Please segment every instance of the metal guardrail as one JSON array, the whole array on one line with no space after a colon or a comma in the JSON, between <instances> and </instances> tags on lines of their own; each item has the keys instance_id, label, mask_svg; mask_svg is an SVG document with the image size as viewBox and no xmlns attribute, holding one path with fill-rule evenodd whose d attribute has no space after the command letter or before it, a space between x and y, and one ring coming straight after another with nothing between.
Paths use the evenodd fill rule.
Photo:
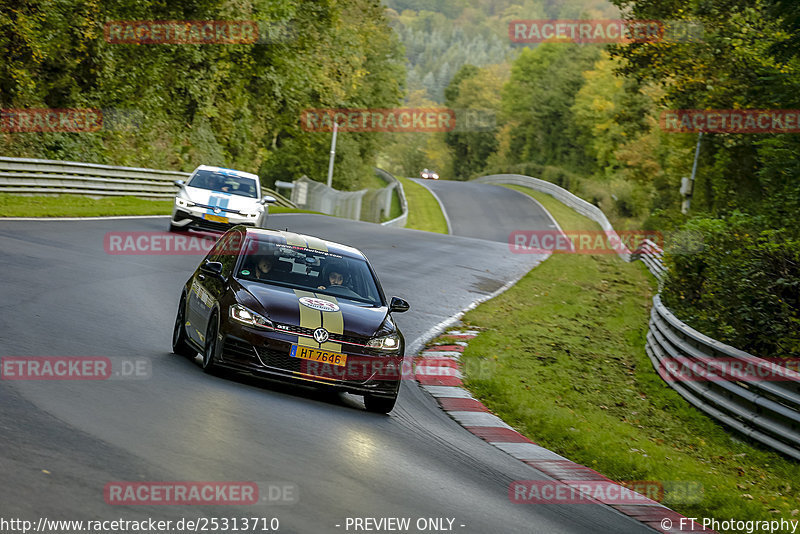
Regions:
<instances>
[{"instance_id":1,"label":"metal guardrail","mask_svg":"<svg viewBox=\"0 0 800 534\"><path fill-rule=\"evenodd\" d=\"M741 433L766 445L796 460L800 460L800 374L715 340L693 329L675 317L662 303L658 294L654 298L645 351L661 377L684 398L703 412ZM753 380L736 380L737 375L731 375L730 366L737 361L743 368L749 368L748 376L754 376ZM713 372L711 379L697 380L694 373L681 372L699 368ZM771 377L771 379L761 379L757 377Z\"/></svg>"},{"instance_id":2,"label":"metal guardrail","mask_svg":"<svg viewBox=\"0 0 800 534\"><path fill-rule=\"evenodd\" d=\"M185 179L191 174L182 172L130 167L122 167L76 162L20 158L0 157L0 192L9 193L49 195L58 194L77 194L95 196L134 196L149 199L173 199L179 188L173 184L174 180ZM271 189L262 187L263 193L275 196L277 205L288 207L295 207L291 201Z\"/></svg>"},{"instance_id":3,"label":"metal guardrail","mask_svg":"<svg viewBox=\"0 0 800 534\"><path fill-rule=\"evenodd\" d=\"M315 211L334 216L355 220L360 219L363 198L367 192L366 189L355 191L340 191L329 187L325 184L315 181L304 176L294 182L294 187L291 194L291 200L300 208Z\"/></svg>"},{"instance_id":4,"label":"metal guardrail","mask_svg":"<svg viewBox=\"0 0 800 534\"><path fill-rule=\"evenodd\" d=\"M374 169L378 177L387 182L388 186L378 189L365 189L357 191L342 191L331 188L324 184L310 179L305 176L295 181L291 189L291 199L298 207L340 217L356 220L378 223L391 212L392 198L397 188L403 212L401 216L386 223L396 226L404 226L407 218L407 208L403 189L399 181L389 173L380 169Z\"/></svg>"},{"instance_id":5,"label":"metal guardrail","mask_svg":"<svg viewBox=\"0 0 800 534\"><path fill-rule=\"evenodd\" d=\"M663 260L663 251L656 243L646 238L631 255L631 261L641 259L648 269L659 282L660 287L662 285L666 276L667 270Z\"/></svg>"},{"instance_id":6,"label":"metal guardrail","mask_svg":"<svg viewBox=\"0 0 800 534\"><path fill-rule=\"evenodd\" d=\"M406 226L408 217L408 207L407 202L402 184L398 179L388 172L381 169L376 169L376 173L389 184L395 184L392 186L396 191L399 199L401 210L401 215L393 219L381 223L382 225L402 228ZM393 189L389 194L387 201L385 215L391 213L391 202L394 191Z\"/></svg>"},{"instance_id":7,"label":"metal guardrail","mask_svg":"<svg viewBox=\"0 0 800 534\"><path fill-rule=\"evenodd\" d=\"M482 177L475 180L480 183L517 185L527 187L550 195L590 219L598 223L609 236L615 236L620 243L619 237L611 224L600 208L580 198L557 185L547 181L524 175L510 174L500 174ZM617 252L620 257L626 261L631 261L631 251L623 246Z\"/></svg>"},{"instance_id":8,"label":"metal guardrail","mask_svg":"<svg viewBox=\"0 0 800 534\"><path fill-rule=\"evenodd\" d=\"M662 303L660 295L655 295L645 349L654 367L663 380L692 405L723 424L795 460L800 460L800 373L727 345L697 331L681 321ZM549 194L580 213L597 222L607 231L614 231L605 215L596 207L554 184L523 175L494 175L475 180L480 182L522 185ZM668 272L663 260L663 250L651 240L644 240L634 252L619 255L630 262L640 258L662 286ZM740 364L741 369L747 369L746 377L754 379L743 380L743 375L732 371L731 364ZM699 375L692 370L705 370Z\"/></svg>"}]
</instances>

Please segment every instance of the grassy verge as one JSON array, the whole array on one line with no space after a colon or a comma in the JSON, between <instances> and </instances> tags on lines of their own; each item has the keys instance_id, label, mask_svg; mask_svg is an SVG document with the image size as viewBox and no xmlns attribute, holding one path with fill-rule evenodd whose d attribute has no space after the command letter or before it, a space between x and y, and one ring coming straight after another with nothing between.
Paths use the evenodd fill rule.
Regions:
<instances>
[{"instance_id":1,"label":"grassy verge","mask_svg":"<svg viewBox=\"0 0 800 534\"><path fill-rule=\"evenodd\" d=\"M81 195L68 194L52 196L25 196L6 193L0 193L0 216L9 217L77 217L133 215L170 215L173 204L173 200L148 200L135 197L112 197L96 199Z\"/></svg>"},{"instance_id":2,"label":"grassy verge","mask_svg":"<svg viewBox=\"0 0 800 534\"><path fill-rule=\"evenodd\" d=\"M0 193L0 217L84 217L107 216L144 215L170 215L173 204L173 200L148 200L135 197L112 197L96 199L81 195L74 195L68 194L52 196L25 196L6 193ZM270 206L270 213L318 213L312 211L276 206Z\"/></svg>"},{"instance_id":3,"label":"grassy verge","mask_svg":"<svg viewBox=\"0 0 800 534\"><path fill-rule=\"evenodd\" d=\"M304 213L326 215L322 213L317 211L286 207L273 205L269 207L269 214L296 213Z\"/></svg>"},{"instance_id":4,"label":"grassy verge","mask_svg":"<svg viewBox=\"0 0 800 534\"><path fill-rule=\"evenodd\" d=\"M800 466L728 432L686 402L659 378L643 350L654 283L640 261L629 265L612 255L555 254L505 293L465 315L464 323L484 329L467 347L463 360L468 388L494 412L536 442L619 481L661 481L665 488L664 504L688 516L748 520L800 519ZM546 207L565 230L596 229L596 224L580 216L551 197L522 188ZM689 482L689 492L669 491L671 482Z\"/></svg>"},{"instance_id":5,"label":"grassy verge","mask_svg":"<svg viewBox=\"0 0 800 534\"><path fill-rule=\"evenodd\" d=\"M433 232L447 234L448 232L446 221L438 203L431 193L424 187L404 177L398 177L403 186L408 204L409 213L406 228L409 228Z\"/></svg>"}]
</instances>

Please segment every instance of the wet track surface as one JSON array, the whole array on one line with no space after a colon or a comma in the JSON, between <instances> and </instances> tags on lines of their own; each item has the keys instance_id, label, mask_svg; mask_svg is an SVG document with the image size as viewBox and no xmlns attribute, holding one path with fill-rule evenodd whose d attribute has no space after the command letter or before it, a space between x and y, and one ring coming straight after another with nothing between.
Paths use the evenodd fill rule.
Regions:
<instances>
[{"instance_id":1,"label":"wet track surface","mask_svg":"<svg viewBox=\"0 0 800 534\"><path fill-rule=\"evenodd\" d=\"M170 519L208 517L279 517L281 532L314 533L343 532L346 517L454 518L453 531L467 533L645 532L649 529L601 505L522 505L509 502L508 487L511 480L543 479L543 475L467 432L439 410L435 401L413 382L404 382L397 407L388 417L365 412L359 396L328 396L312 390L237 376L216 377L203 374L198 363L170 354L170 337L180 289L202 255L112 255L103 248L107 232L154 232L166 230L167 218L136 219L71 221L0 221L1 356L103 356L115 361L145 360L152 371L147 378L97 381L0 381L0 474L0 508L4 517L67 519ZM412 311L396 316L409 344L414 345L430 328L517 278L543 259L540 255L511 255L504 237L514 229L549 229L550 220L526 196L490 185L437 183L432 186L449 212L454 235L446 236L311 215L272 215L269 225L351 244L364 250L377 271L387 296L398 295L410 300ZM111 506L104 501L103 486L112 481L247 481L291 484L299 490L295 504L236 506Z\"/></svg>"}]
</instances>

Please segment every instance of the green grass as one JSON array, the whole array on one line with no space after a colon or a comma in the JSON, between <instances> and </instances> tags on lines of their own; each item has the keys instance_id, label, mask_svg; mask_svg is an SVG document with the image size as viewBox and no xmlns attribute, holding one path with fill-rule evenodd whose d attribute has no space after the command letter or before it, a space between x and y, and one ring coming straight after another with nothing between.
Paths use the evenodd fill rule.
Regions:
<instances>
[{"instance_id":1,"label":"green grass","mask_svg":"<svg viewBox=\"0 0 800 534\"><path fill-rule=\"evenodd\" d=\"M143 215L170 215L173 204L173 200L148 200L130 196L94 199L88 196L67 194L52 196L27 196L5 193L0 193L0 217L85 217L108 216ZM270 213L318 213L313 211L275 206L270 206Z\"/></svg>"},{"instance_id":2,"label":"green grass","mask_svg":"<svg viewBox=\"0 0 800 534\"><path fill-rule=\"evenodd\" d=\"M593 221L579 214L551 196L544 193L520 186L512 185L502 185L504 187L518 191L528 195L532 197L545 207L550 214L555 218L561 228L566 231L573 230L583 230L600 231L601 227Z\"/></svg>"},{"instance_id":3,"label":"green grass","mask_svg":"<svg viewBox=\"0 0 800 534\"><path fill-rule=\"evenodd\" d=\"M448 232L447 224L438 202L426 188L404 177L398 177L403 186L408 204L409 213L406 228L422 230L431 232L447 234Z\"/></svg>"},{"instance_id":4,"label":"green grass","mask_svg":"<svg viewBox=\"0 0 800 534\"><path fill-rule=\"evenodd\" d=\"M133 215L170 215L173 204L173 200L149 200L132 197L112 197L96 199L81 195L68 194L52 196L27 196L4 193L0 193L0 216L7 217L79 217Z\"/></svg>"},{"instance_id":5,"label":"green grass","mask_svg":"<svg viewBox=\"0 0 800 534\"><path fill-rule=\"evenodd\" d=\"M528 274L512 289L468 313L463 320L467 326L479 326L483 332L468 345L463 357L466 386L494 412L536 442L572 460L595 469L615 480L687 481L702 489L702 493L689 495L665 491L664 504L690 517L734 518L743 520L800 519L800 470L799 465L727 431L687 403L658 377L644 350L651 299L656 287L641 262L625 263L615 255L556 254ZM597 229L596 225L547 195L520 188L541 202L565 230Z\"/></svg>"},{"instance_id":6,"label":"green grass","mask_svg":"<svg viewBox=\"0 0 800 534\"><path fill-rule=\"evenodd\" d=\"M385 181L375 173L368 173L362 177L360 185L357 187L360 189L364 188L369 189L381 189L387 187L387 182Z\"/></svg>"},{"instance_id":7,"label":"green grass","mask_svg":"<svg viewBox=\"0 0 800 534\"><path fill-rule=\"evenodd\" d=\"M321 212L303 209L286 207L273 205L269 207L269 214L296 213L304 213L313 214L326 215Z\"/></svg>"}]
</instances>

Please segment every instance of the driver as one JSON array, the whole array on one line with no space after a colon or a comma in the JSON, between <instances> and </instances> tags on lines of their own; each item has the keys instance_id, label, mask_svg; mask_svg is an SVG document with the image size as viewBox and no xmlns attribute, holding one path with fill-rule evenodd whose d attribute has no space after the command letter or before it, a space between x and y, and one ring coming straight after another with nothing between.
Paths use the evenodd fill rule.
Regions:
<instances>
[{"instance_id":1,"label":"driver","mask_svg":"<svg viewBox=\"0 0 800 534\"><path fill-rule=\"evenodd\" d=\"M211 182L211 189L218 191L225 192L230 192L230 188L224 175L214 173Z\"/></svg>"},{"instance_id":2,"label":"driver","mask_svg":"<svg viewBox=\"0 0 800 534\"><path fill-rule=\"evenodd\" d=\"M332 286L342 286L344 281L344 275L340 272L336 270L331 270L328 274L328 286L322 285L318 286L318 289L326 289Z\"/></svg>"},{"instance_id":3,"label":"driver","mask_svg":"<svg viewBox=\"0 0 800 534\"><path fill-rule=\"evenodd\" d=\"M346 270L341 264L332 264L326 268L322 278L322 285L318 285L318 289L326 289L337 286L344 286Z\"/></svg>"}]
</instances>

